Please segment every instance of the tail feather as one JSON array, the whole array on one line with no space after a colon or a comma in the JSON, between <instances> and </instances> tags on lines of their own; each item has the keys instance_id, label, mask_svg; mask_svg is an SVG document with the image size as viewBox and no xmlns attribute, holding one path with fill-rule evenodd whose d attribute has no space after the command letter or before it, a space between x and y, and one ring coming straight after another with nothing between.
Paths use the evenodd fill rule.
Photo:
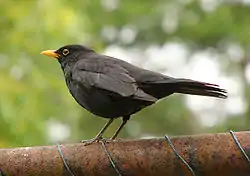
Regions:
<instances>
[{"instance_id":1,"label":"tail feather","mask_svg":"<svg viewBox=\"0 0 250 176\"><path fill-rule=\"evenodd\" d=\"M176 90L175 92L180 93L196 95L207 96L215 97L220 98L227 98L227 92L225 89L221 89L218 85L214 84L207 83L203 82L195 81L187 79L177 79L175 84L177 89Z\"/></svg>"}]
</instances>

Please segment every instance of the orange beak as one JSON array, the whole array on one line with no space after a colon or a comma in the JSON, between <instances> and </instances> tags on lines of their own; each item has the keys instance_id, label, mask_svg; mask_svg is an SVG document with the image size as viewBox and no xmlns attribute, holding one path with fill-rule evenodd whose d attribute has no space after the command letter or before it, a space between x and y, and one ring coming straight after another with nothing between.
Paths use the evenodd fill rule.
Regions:
<instances>
[{"instance_id":1,"label":"orange beak","mask_svg":"<svg viewBox=\"0 0 250 176\"><path fill-rule=\"evenodd\" d=\"M41 54L51 57L57 58L58 60L59 56L60 55L55 52L57 50L45 50L47 51L42 51Z\"/></svg>"}]
</instances>

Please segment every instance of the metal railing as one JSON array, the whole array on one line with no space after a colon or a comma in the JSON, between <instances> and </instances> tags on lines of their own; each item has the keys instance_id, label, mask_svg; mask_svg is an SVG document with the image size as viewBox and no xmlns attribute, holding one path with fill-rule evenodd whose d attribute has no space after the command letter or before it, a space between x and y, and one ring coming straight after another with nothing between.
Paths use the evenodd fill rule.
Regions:
<instances>
[{"instance_id":1,"label":"metal railing","mask_svg":"<svg viewBox=\"0 0 250 176\"><path fill-rule=\"evenodd\" d=\"M61 176L67 175L82 176L169 176L187 176L192 175L203 176L231 176L235 175L238 176L250 175L250 163L249 159L250 153L250 132L236 132L230 131L230 133L210 134L175 137L171 139L167 136L164 138L132 140L125 140L114 142L106 142L102 141L86 146L80 143L76 144L68 144L62 145L20 148L6 149L0 149L0 175L21 176L31 175L42 176L40 175Z\"/></svg>"}]
</instances>

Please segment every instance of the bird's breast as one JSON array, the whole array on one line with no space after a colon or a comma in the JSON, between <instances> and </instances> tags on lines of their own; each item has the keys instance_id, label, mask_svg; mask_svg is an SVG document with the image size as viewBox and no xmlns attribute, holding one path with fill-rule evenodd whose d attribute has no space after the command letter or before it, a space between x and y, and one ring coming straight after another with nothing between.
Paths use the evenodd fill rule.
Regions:
<instances>
[{"instance_id":1,"label":"bird's breast","mask_svg":"<svg viewBox=\"0 0 250 176\"><path fill-rule=\"evenodd\" d=\"M67 83L70 92L74 98L78 103L79 104L87 110L96 115L99 116L106 118L116 118L128 115L131 115L143 108L147 106L148 104L143 103L133 99L132 97L130 98L124 98L112 95L111 95L105 91L96 88L91 86L81 85L76 82L68 80Z\"/></svg>"},{"instance_id":2,"label":"bird's breast","mask_svg":"<svg viewBox=\"0 0 250 176\"><path fill-rule=\"evenodd\" d=\"M86 109L96 115L109 118L109 114L108 114L104 112L109 110L108 109L112 106L112 102L109 96L105 94L102 93L95 88L90 86L83 85L73 81L67 80L69 81L66 81L70 92L74 98L78 103L79 104Z\"/></svg>"}]
</instances>

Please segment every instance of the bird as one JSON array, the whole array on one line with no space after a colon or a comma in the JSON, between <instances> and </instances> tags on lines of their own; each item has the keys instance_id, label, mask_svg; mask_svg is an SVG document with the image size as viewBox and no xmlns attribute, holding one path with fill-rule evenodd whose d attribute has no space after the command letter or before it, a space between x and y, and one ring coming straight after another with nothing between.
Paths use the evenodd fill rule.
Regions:
<instances>
[{"instance_id":1,"label":"bird","mask_svg":"<svg viewBox=\"0 0 250 176\"><path fill-rule=\"evenodd\" d=\"M86 143L90 143L97 142L101 140L104 133L114 120L120 117L122 118L122 123L109 140L115 140L118 135L133 114L155 103L159 100L169 96L175 93L187 94L214 97L225 99L227 98L227 91L219 87L219 85L182 78L175 78L156 72L141 68L123 60L113 57L101 54L99 54L92 49L84 45L74 44L68 44L56 50L45 50L40 53L44 55L56 58L60 65L64 75L67 87L68 87L69 91L78 104L93 114L97 116L109 119L96 136Z\"/></svg>"}]
</instances>

